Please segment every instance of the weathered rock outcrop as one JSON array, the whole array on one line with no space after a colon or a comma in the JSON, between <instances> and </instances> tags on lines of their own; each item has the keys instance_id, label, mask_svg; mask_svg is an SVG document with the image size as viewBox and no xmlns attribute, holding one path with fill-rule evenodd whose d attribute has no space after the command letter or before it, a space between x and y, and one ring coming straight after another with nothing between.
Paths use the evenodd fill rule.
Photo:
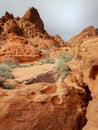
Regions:
<instances>
[{"instance_id":1,"label":"weathered rock outcrop","mask_svg":"<svg viewBox=\"0 0 98 130\"><path fill-rule=\"evenodd\" d=\"M0 89L0 129L7 130L23 130L21 129L28 130L56 130L54 129L61 130L81 130L82 128L86 123L86 116L85 118L86 109L83 108L83 104L85 106L88 101L87 97L86 92L85 90L80 90L73 88L75 87L61 85L61 86L57 84L56 86L54 82L54 84L41 83L39 84L35 84L23 87L22 88L22 84L20 89L12 90L8 91Z\"/></svg>"},{"instance_id":2,"label":"weathered rock outcrop","mask_svg":"<svg viewBox=\"0 0 98 130\"><path fill-rule=\"evenodd\" d=\"M35 50L36 52L42 52L38 50L41 49L39 50L51 49L52 47L52 50L59 47L63 46L64 43L62 44L61 40L56 40L52 37L45 31L43 22L40 17L37 10L35 8L31 7L32 8L29 8L27 12L26 12L22 18L17 17L15 18L11 13L10 15L7 11L5 14L0 20L0 44L1 48L0 53L0 62L5 60L4 59L7 57L9 57L16 61L21 62L30 62L34 61ZM31 52L28 52L33 54L31 56L26 54L26 52L30 51ZM37 57L41 58L41 53L38 53L38 55ZM28 51L27 46L30 46L31 49L29 50ZM17 52L17 48L15 47L17 46L20 48ZM23 45L19 45L23 43L23 42L27 43ZM20 57L19 53L22 53L21 54L21 58L18 57ZM26 51L22 51L21 49L25 50ZM10 48L10 49L8 52L7 50ZM10 35L10 39L9 41L9 37ZM10 44L11 42L11 46ZM3 46L4 44L4 48ZM18 51L20 50L20 52ZM17 53L16 55L16 51ZM26 45L27 44L29 45ZM5 48L7 49L4 49ZM26 49L23 49L24 48ZM15 52L15 55L14 53ZM27 57L29 58L26 58Z\"/></svg>"},{"instance_id":3,"label":"weathered rock outcrop","mask_svg":"<svg viewBox=\"0 0 98 130\"><path fill-rule=\"evenodd\" d=\"M4 30L5 34L8 34L13 33L19 36L23 36L23 34L22 30L19 26L15 20L10 20L6 22L4 26Z\"/></svg>"},{"instance_id":4,"label":"weathered rock outcrop","mask_svg":"<svg viewBox=\"0 0 98 130\"><path fill-rule=\"evenodd\" d=\"M0 62L5 61L5 60L10 58L16 62L23 63L28 62L32 62L38 60L43 56L42 52L38 49L36 49L31 45L29 45L27 40L25 39L27 38L22 37L18 37L18 36L14 34L10 34L10 36L9 34L6 42L2 47L0 50Z\"/></svg>"},{"instance_id":5,"label":"weathered rock outcrop","mask_svg":"<svg viewBox=\"0 0 98 130\"><path fill-rule=\"evenodd\" d=\"M98 119L98 114L97 109L98 103L98 91L97 87L98 83L98 37L88 40L85 41L76 48L75 54L75 59L71 62L70 62L69 66L72 71L72 75L69 75L66 80L66 84L68 85L72 85L77 88L77 87L81 86L80 87L84 85L81 83L85 83L86 87L87 85L91 93L92 98L91 96L92 101L89 104L87 108L87 115L86 113L87 119L88 121L86 125L83 129L83 130L87 130L91 129L97 130L98 128L98 123L97 125Z\"/></svg>"},{"instance_id":6,"label":"weathered rock outcrop","mask_svg":"<svg viewBox=\"0 0 98 130\"><path fill-rule=\"evenodd\" d=\"M98 115L97 117L98 113L98 87L97 89L98 83L98 38L94 38L91 40L86 41L80 46L80 50L82 50L78 52L80 52L79 54L81 58L83 69L82 67L83 72L84 80L86 84L88 84L90 90L92 95L92 100L89 104L87 110L87 117L88 121L86 126L85 126L83 130L91 130L89 129L93 130L91 129L97 130L98 128Z\"/></svg>"},{"instance_id":7,"label":"weathered rock outcrop","mask_svg":"<svg viewBox=\"0 0 98 130\"><path fill-rule=\"evenodd\" d=\"M93 39L94 38L98 36L98 29L94 28L96 27L90 26L85 29L79 34L73 37L68 43L73 47L77 46L77 44L80 44L87 40Z\"/></svg>"},{"instance_id":8,"label":"weathered rock outcrop","mask_svg":"<svg viewBox=\"0 0 98 130\"><path fill-rule=\"evenodd\" d=\"M54 41L57 41L55 42L59 43L60 46L65 46L66 45L63 39L58 35L54 35L53 37Z\"/></svg>"}]
</instances>

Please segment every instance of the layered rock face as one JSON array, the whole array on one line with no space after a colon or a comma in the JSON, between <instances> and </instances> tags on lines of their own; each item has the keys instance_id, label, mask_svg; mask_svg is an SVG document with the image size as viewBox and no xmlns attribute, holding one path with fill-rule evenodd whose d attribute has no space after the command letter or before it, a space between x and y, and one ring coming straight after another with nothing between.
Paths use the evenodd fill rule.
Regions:
<instances>
[{"instance_id":1,"label":"layered rock face","mask_svg":"<svg viewBox=\"0 0 98 130\"><path fill-rule=\"evenodd\" d=\"M30 62L33 60L40 59L43 54L41 53L44 53L40 50L56 47L56 48L62 46L62 44L58 41L56 41L45 31L43 22L40 17L37 10L36 9L32 7L33 8L29 8L27 12L26 12L22 18L17 17L15 18L11 13L10 15L7 11L5 14L0 20L0 47L1 45L0 54L0 61L4 61L6 58L10 57L14 60L21 63L26 62ZM18 48L16 47L17 45L18 42Z\"/></svg>"},{"instance_id":2,"label":"layered rock face","mask_svg":"<svg viewBox=\"0 0 98 130\"><path fill-rule=\"evenodd\" d=\"M17 17L17 18L7 12L0 20L0 62L6 61L4 59L10 58L17 62L22 63L26 63L35 61L39 61L42 57L48 55L52 58L57 59L59 55L65 52L70 55L74 55L72 61L66 63L69 69L69 72L64 79L64 81L62 82L59 71L55 69L55 63L47 64L32 64L35 66L15 68L11 69L15 79L4 81L9 83L9 82L14 84L14 89L8 90L2 88L0 83L0 130L83 130L98 130L98 114L97 110L98 106L97 102L98 100L98 91L97 87L98 83L98 30L91 26L85 29L78 35L73 38L66 45L61 37L57 35L52 37L45 31L43 23L39 15L37 10L34 8L29 8L29 9L22 18Z\"/></svg>"},{"instance_id":3,"label":"layered rock face","mask_svg":"<svg viewBox=\"0 0 98 130\"><path fill-rule=\"evenodd\" d=\"M35 61L39 59L43 56L42 52L38 49L36 49L31 45L29 45L27 40L23 37L18 37L17 35L13 34L9 34L7 38L7 41L6 42L2 47L0 51L0 60L1 62L5 61L5 60L10 58L11 59L15 61L16 62L23 63L27 62L31 62Z\"/></svg>"}]
</instances>

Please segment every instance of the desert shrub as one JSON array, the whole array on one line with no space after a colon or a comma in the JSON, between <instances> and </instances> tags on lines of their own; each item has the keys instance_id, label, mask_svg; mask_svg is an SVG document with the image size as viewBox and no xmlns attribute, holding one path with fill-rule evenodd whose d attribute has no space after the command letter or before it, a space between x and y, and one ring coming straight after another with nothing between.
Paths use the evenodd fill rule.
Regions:
<instances>
[{"instance_id":1,"label":"desert shrub","mask_svg":"<svg viewBox=\"0 0 98 130\"><path fill-rule=\"evenodd\" d=\"M56 61L53 59L48 57L44 57L44 58L40 60L37 64L39 65L46 64L52 64Z\"/></svg>"},{"instance_id":2,"label":"desert shrub","mask_svg":"<svg viewBox=\"0 0 98 130\"><path fill-rule=\"evenodd\" d=\"M73 57L71 55L67 55L64 53L62 54L61 55L58 59L57 59L55 67L56 69L60 74L61 79L63 82L66 76L67 76L70 71L69 67L67 66L67 62L71 61Z\"/></svg>"},{"instance_id":3,"label":"desert shrub","mask_svg":"<svg viewBox=\"0 0 98 130\"><path fill-rule=\"evenodd\" d=\"M7 64L3 63L1 63L0 66L0 73L7 71L11 70L10 69L10 68Z\"/></svg>"},{"instance_id":4,"label":"desert shrub","mask_svg":"<svg viewBox=\"0 0 98 130\"><path fill-rule=\"evenodd\" d=\"M10 68L7 64L1 63L0 66L0 85L1 87L4 86L4 83L6 79L13 79L14 77L11 72L10 69Z\"/></svg>"},{"instance_id":5,"label":"desert shrub","mask_svg":"<svg viewBox=\"0 0 98 130\"><path fill-rule=\"evenodd\" d=\"M2 62L7 65L11 68L22 67L29 67L33 65L34 64L30 63L21 64L17 62L15 62L10 58L8 58L4 60L6 61Z\"/></svg>"},{"instance_id":6,"label":"desert shrub","mask_svg":"<svg viewBox=\"0 0 98 130\"><path fill-rule=\"evenodd\" d=\"M70 70L67 65L65 61L63 60L65 59L61 59L61 58L57 60L56 63L56 67L55 67L60 74L60 76L63 82L64 79L70 71Z\"/></svg>"},{"instance_id":7,"label":"desert shrub","mask_svg":"<svg viewBox=\"0 0 98 130\"><path fill-rule=\"evenodd\" d=\"M62 53L59 57L59 59L63 59L65 62L69 62L73 59L73 55L65 54L67 53L63 52Z\"/></svg>"},{"instance_id":8,"label":"desert shrub","mask_svg":"<svg viewBox=\"0 0 98 130\"><path fill-rule=\"evenodd\" d=\"M19 67L28 67L33 66L33 63L27 63L23 64L20 64Z\"/></svg>"},{"instance_id":9,"label":"desert shrub","mask_svg":"<svg viewBox=\"0 0 98 130\"><path fill-rule=\"evenodd\" d=\"M2 62L12 68L15 68L20 66L21 65L17 62L15 62L10 58L6 58L4 62Z\"/></svg>"},{"instance_id":10,"label":"desert shrub","mask_svg":"<svg viewBox=\"0 0 98 130\"><path fill-rule=\"evenodd\" d=\"M0 66L0 77L6 80L7 79L13 79L14 77L11 73L10 68L7 64L1 63Z\"/></svg>"},{"instance_id":11,"label":"desert shrub","mask_svg":"<svg viewBox=\"0 0 98 130\"><path fill-rule=\"evenodd\" d=\"M5 78L1 77L0 78L0 86L3 86L3 84L5 80Z\"/></svg>"},{"instance_id":12,"label":"desert shrub","mask_svg":"<svg viewBox=\"0 0 98 130\"><path fill-rule=\"evenodd\" d=\"M6 71L4 72L0 75L6 79L14 79L14 78L13 74L9 71Z\"/></svg>"},{"instance_id":13,"label":"desert shrub","mask_svg":"<svg viewBox=\"0 0 98 130\"><path fill-rule=\"evenodd\" d=\"M10 83L4 83L3 86L3 88L8 89L13 89L14 87L14 85Z\"/></svg>"}]
</instances>

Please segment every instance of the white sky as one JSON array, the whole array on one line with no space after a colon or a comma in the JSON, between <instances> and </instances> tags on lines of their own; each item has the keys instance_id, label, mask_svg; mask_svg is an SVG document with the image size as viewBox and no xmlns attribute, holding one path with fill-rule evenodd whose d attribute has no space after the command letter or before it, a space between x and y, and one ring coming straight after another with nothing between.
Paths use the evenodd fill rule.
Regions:
<instances>
[{"instance_id":1,"label":"white sky","mask_svg":"<svg viewBox=\"0 0 98 130\"><path fill-rule=\"evenodd\" d=\"M44 23L45 27L45 28L49 34L59 34L65 41L70 39L71 37L80 32L86 27L87 27L91 25L98 27L98 12L97 14L98 6L98 0L1 0L0 3L0 18L3 14L4 16L5 11L7 11L14 14L16 16L20 16L20 17L25 13L28 8L34 6L38 10L41 17Z\"/></svg>"}]
</instances>

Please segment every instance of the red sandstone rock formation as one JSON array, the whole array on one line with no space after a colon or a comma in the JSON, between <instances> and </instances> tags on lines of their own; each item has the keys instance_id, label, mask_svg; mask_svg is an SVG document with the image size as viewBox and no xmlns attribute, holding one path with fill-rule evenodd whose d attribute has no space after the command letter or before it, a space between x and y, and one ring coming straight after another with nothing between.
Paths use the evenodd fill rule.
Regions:
<instances>
[{"instance_id":1,"label":"red sandstone rock formation","mask_svg":"<svg viewBox=\"0 0 98 130\"><path fill-rule=\"evenodd\" d=\"M64 41L59 35L55 35L54 37L53 35L53 39L58 43L59 43L60 47L61 45L64 46L66 45Z\"/></svg>"},{"instance_id":2,"label":"red sandstone rock formation","mask_svg":"<svg viewBox=\"0 0 98 130\"><path fill-rule=\"evenodd\" d=\"M77 44L80 44L87 40L94 38L98 36L98 29L94 28L96 27L91 26L89 27L88 27L85 29L79 34L73 37L68 43L72 45L73 46L77 46Z\"/></svg>"},{"instance_id":3,"label":"red sandstone rock formation","mask_svg":"<svg viewBox=\"0 0 98 130\"><path fill-rule=\"evenodd\" d=\"M91 95L91 96L92 101L88 104L87 111L87 115L86 113L87 119L88 121L86 125L83 129L84 130L89 130L89 129L93 130L97 130L98 128L98 114L97 110L98 100L98 91L97 87L98 83L98 37L92 39L84 41L79 47L78 45L75 51L75 58L71 63L70 61L69 66L72 71L72 72L66 79L66 84L68 85L72 85L77 88L77 87L81 86L80 87L84 85L81 83L85 83L88 87L90 91Z\"/></svg>"},{"instance_id":4,"label":"red sandstone rock formation","mask_svg":"<svg viewBox=\"0 0 98 130\"><path fill-rule=\"evenodd\" d=\"M60 53L64 51L73 54L74 49L74 59L68 63L69 69L70 67L70 72L65 79L63 83L61 81L59 77L56 81L54 78L54 73L46 72L36 76L29 79L24 80L21 84L17 83L14 85L17 87L12 90L8 90L0 88L0 130L61 130L89 130L91 127L91 130L97 130L98 126L97 122L98 122L97 102L98 100L98 88L97 90L98 81L98 30L93 27L89 27L73 38L69 41L69 45L64 46L64 41L58 36L51 37L45 30L43 23L36 9L31 7L25 14L22 18L14 18L14 16L8 13L0 19L0 62L4 61L7 58L11 57L15 61L23 63L26 62L31 62L39 59L43 56L43 52L48 51L48 53L52 52L52 56L55 52L57 58L57 53L61 54ZM24 85L28 80L30 84ZM18 89L17 86L21 86Z\"/></svg>"},{"instance_id":5,"label":"red sandstone rock formation","mask_svg":"<svg viewBox=\"0 0 98 130\"><path fill-rule=\"evenodd\" d=\"M16 55L17 55L20 53L21 53L21 57L21 60L19 60L20 59L19 56L17 56L17 61L21 62L24 63L22 62L28 61L26 62L31 62L34 56L31 56L34 55L35 55L33 51L34 50L41 52L39 49L43 50L46 49L51 49L58 48L62 46L63 46L61 40L56 40L52 37L45 31L43 22L40 17L37 10L36 9L32 7L33 8L29 8L28 10L22 18L16 17L15 19L13 15L6 12L5 16L3 16L0 20L0 43L1 47L0 54L2 57L0 57L0 61L2 61L7 57L13 57L14 61L16 59ZM28 59L28 58L26 58L27 54L24 53L29 51L28 50L23 52L23 54L21 49L26 48L23 50L27 50L26 49L27 46L30 46L32 51L32 54L33 55L29 56L29 59L30 60L22 60L23 59ZM17 51L19 52L16 54L17 49L16 47L15 49L15 43L17 43L20 47L20 48L21 52ZM11 44L10 50L8 53L7 49L8 51L7 47L10 46L10 42ZM21 45L18 44L23 44L24 41L25 45ZM41 55L41 53L40 52L39 55L39 59ZM11 55L13 51L13 56L11 56ZM7 50L3 49L6 48ZM24 56L22 55L25 55L25 58ZM28 45L25 44L30 44ZM15 55L14 53L15 51ZM11 54L8 54L9 53Z\"/></svg>"},{"instance_id":6,"label":"red sandstone rock formation","mask_svg":"<svg viewBox=\"0 0 98 130\"><path fill-rule=\"evenodd\" d=\"M0 89L0 129L5 130L12 130L16 129L20 130L24 129L25 130L57 130L81 130L84 125L85 125L86 121L85 112L87 111L83 108L83 104L85 107L87 102L88 104L87 94L86 96L86 91L81 89L75 89L74 87L70 86L65 86L59 83L58 82L56 86L55 83L50 84L50 83L39 84L35 83L37 84L32 84L23 88L8 91Z\"/></svg>"},{"instance_id":7,"label":"red sandstone rock formation","mask_svg":"<svg viewBox=\"0 0 98 130\"><path fill-rule=\"evenodd\" d=\"M37 26L38 28L39 26L39 28L44 34L45 29L44 31L44 26L43 22L40 17L38 12L34 7L30 7L32 8L28 8L30 9L24 14L23 19L27 20L31 22Z\"/></svg>"},{"instance_id":8,"label":"red sandstone rock formation","mask_svg":"<svg viewBox=\"0 0 98 130\"><path fill-rule=\"evenodd\" d=\"M42 52L40 50L36 49L31 45L29 45L27 40L23 37L19 37L14 34L10 34L8 37L8 38L5 44L4 44L0 50L0 61L4 61L5 59L10 58L16 62L23 63L28 62L32 62L37 60L41 58L42 56Z\"/></svg>"}]
</instances>

